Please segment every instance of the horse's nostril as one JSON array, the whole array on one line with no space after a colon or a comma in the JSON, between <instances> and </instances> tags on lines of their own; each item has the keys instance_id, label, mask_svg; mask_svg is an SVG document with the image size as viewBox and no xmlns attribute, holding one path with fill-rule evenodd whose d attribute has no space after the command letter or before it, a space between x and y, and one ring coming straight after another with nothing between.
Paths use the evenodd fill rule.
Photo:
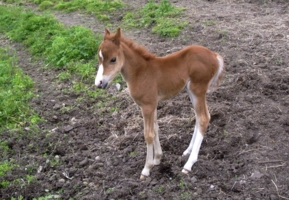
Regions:
<instances>
[{"instance_id":1,"label":"horse's nostril","mask_svg":"<svg viewBox=\"0 0 289 200\"><path fill-rule=\"evenodd\" d=\"M103 85L101 80L98 86L96 87L101 88L102 88L102 84Z\"/></svg>"}]
</instances>

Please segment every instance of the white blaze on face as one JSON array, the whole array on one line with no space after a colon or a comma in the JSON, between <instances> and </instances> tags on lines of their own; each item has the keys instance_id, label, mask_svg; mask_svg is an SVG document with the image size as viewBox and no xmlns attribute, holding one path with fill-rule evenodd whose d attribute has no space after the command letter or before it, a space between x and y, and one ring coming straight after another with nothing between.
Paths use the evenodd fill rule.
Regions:
<instances>
[{"instance_id":1,"label":"white blaze on face","mask_svg":"<svg viewBox=\"0 0 289 200\"><path fill-rule=\"evenodd\" d=\"M99 66L99 67L96 77L95 81L95 85L98 86L100 85L103 79L103 73L104 71L103 64L102 64ZM104 58L103 57L101 50L99 52L99 57L101 58L102 62L103 63Z\"/></svg>"}]
</instances>

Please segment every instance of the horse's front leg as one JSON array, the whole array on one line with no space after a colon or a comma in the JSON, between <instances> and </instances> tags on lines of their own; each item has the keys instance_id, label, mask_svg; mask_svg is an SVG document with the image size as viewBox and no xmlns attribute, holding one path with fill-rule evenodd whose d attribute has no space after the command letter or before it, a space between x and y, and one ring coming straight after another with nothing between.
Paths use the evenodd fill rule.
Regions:
<instances>
[{"instance_id":1,"label":"horse's front leg","mask_svg":"<svg viewBox=\"0 0 289 200\"><path fill-rule=\"evenodd\" d=\"M154 164L154 147L155 133L154 118L154 114L156 107L156 106L147 105L141 107L144 120L144 136L147 147L146 163L141 173L141 175L140 179L143 180L148 176L150 175L150 171Z\"/></svg>"}]
</instances>

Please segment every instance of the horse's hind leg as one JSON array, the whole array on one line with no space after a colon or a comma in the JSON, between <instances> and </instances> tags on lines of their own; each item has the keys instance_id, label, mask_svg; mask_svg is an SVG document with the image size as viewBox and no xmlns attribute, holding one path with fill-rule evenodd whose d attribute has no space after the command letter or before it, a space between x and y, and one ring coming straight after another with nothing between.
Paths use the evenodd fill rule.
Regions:
<instances>
[{"instance_id":1,"label":"horse's hind leg","mask_svg":"<svg viewBox=\"0 0 289 200\"><path fill-rule=\"evenodd\" d=\"M189 82L187 86L187 89L194 108L195 109L196 121L195 129L189 147L184 151L183 155L187 155L190 154L188 161L186 163L183 168L182 172L187 173L192 170L191 169L194 163L197 161L200 148L210 119L210 116L207 108L206 99L206 93L207 87L198 85L193 85L193 84Z\"/></svg>"},{"instance_id":2,"label":"horse's hind leg","mask_svg":"<svg viewBox=\"0 0 289 200\"><path fill-rule=\"evenodd\" d=\"M159 165L162 157L162 151L159 139L158 129L159 131L159 129L157 121L157 110L155 110L154 119L154 126L155 136L153 144L154 144L154 165Z\"/></svg>"},{"instance_id":3,"label":"horse's hind leg","mask_svg":"<svg viewBox=\"0 0 289 200\"><path fill-rule=\"evenodd\" d=\"M189 155L192 151L196 137L198 129L197 131L198 128L197 125L195 125L194 130L194 132L192 138L188 147L183 153L183 156Z\"/></svg>"}]
</instances>

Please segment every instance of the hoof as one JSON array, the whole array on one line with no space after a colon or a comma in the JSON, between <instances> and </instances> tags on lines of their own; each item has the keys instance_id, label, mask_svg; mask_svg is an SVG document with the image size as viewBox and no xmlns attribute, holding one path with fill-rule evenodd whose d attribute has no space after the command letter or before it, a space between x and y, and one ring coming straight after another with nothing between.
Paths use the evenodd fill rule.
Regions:
<instances>
[{"instance_id":1,"label":"hoof","mask_svg":"<svg viewBox=\"0 0 289 200\"><path fill-rule=\"evenodd\" d=\"M145 180L147 176L141 174L140 179L141 180Z\"/></svg>"},{"instance_id":2,"label":"hoof","mask_svg":"<svg viewBox=\"0 0 289 200\"><path fill-rule=\"evenodd\" d=\"M185 169L184 170L183 168L182 173L187 174L189 174L189 171Z\"/></svg>"}]
</instances>

